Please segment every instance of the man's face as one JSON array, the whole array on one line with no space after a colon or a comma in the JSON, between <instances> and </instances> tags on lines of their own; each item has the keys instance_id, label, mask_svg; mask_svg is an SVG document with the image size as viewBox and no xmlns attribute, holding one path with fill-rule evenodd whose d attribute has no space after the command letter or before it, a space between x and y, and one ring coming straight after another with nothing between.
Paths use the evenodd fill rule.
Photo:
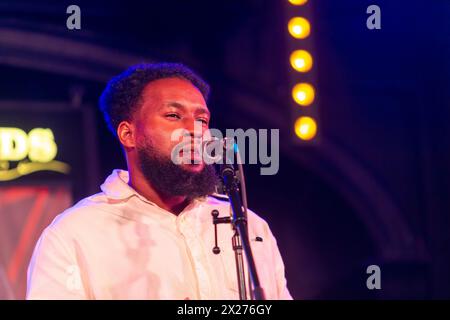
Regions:
<instances>
[{"instance_id":1,"label":"man's face","mask_svg":"<svg viewBox=\"0 0 450 320\"><path fill-rule=\"evenodd\" d=\"M200 139L209 126L210 115L203 97L199 90L188 81L175 78L153 81L143 90L143 104L134 116L136 149L138 157L138 164L147 181L163 194L177 196L184 196L191 198L208 195L214 192L217 184L217 178L214 168L210 165L206 165L201 159L201 154L194 155L194 140ZM173 132L181 129L187 130L191 135L191 139L187 139L189 146L185 150L190 154L186 155L193 163L186 162L179 165L175 164L171 158L173 149L181 140L185 142L186 138L181 136L178 140L172 141ZM201 123L199 132L194 132L194 122ZM179 156L186 157L182 151Z\"/></svg>"},{"instance_id":2,"label":"man's face","mask_svg":"<svg viewBox=\"0 0 450 320\"><path fill-rule=\"evenodd\" d=\"M201 135L209 128L210 114L203 96L199 90L188 81L177 78L168 78L151 82L143 91L143 104L135 116L137 144L142 146L146 144L151 143L156 152L161 156L170 158L172 150L182 140L171 141L171 137L173 132L178 129L184 129L191 133L192 139L192 149L194 149L194 139L197 143L201 140ZM193 172L200 172L205 166L200 155L193 152L189 155L185 155L182 151L180 155L199 163L183 163L181 166L186 170ZM194 137L194 124L197 120L197 127L201 127L201 132L196 132Z\"/></svg>"}]
</instances>

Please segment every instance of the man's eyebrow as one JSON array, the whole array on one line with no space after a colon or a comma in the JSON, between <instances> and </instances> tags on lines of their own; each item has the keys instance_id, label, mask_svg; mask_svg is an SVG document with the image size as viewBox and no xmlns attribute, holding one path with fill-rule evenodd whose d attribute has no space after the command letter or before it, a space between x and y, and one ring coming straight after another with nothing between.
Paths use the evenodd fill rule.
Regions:
<instances>
[{"instance_id":1,"label":"man's eyebrow","mask_svg":"<svg viewBox=\"0 0 450 320\"><path fill-rule=\"evenodd\" d=\"M164 106L185 110L186 108L184 105L178 102L174 101L170 101ZM209 117L210 115L210 111L206 108L202 106L198 106L195 111L195 113L206 113Z\"/></svg>"},{"instance_id":2,"label":"man's eyebrow","mask_svg":"<svg viewBox=\"0 0 450 320\"><path fill-rule=\"evenodd\" d=\"M172 107L180 109L185 109L185 106L182 104L177 102L171 101L172 102L168 102L165 106L170 107Z\"/></svg>"}]
</instances>

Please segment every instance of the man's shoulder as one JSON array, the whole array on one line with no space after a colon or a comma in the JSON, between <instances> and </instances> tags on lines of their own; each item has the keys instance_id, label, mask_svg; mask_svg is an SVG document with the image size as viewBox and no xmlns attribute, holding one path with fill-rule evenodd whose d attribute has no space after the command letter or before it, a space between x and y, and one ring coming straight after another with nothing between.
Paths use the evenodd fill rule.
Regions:
<instances>
[{"instance_id":1,"label":"man's shoulder","mask_svg":"<svg viewBox=\"0 0 450 320\"><path fill-rule=\"evenodd\" d=\"M50 229L62 231L67 231L67 229L73 229L90 222L99 217L103 213L107 211L108 205L107 199L104 193L101 192L82 199L72 206L68 208L61 213L57 215L49 226Z\"/></svg>"}]
</instances>

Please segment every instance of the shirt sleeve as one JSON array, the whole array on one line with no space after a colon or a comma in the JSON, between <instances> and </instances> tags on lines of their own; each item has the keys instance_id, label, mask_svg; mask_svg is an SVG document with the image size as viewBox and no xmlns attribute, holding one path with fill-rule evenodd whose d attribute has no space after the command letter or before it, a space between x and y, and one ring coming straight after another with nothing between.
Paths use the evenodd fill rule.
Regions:
<instances>
[{"instance_id":1,"label":"shirt sleeve","mask_svg":"<svg viewBox=\"0 0 450 320\"><path fill-rule=\"evenodd\" d=\"M83 286L81 272L80 268L77 262L75 250L70 248L56 232L49 227L44 231L36 245L28 268L27 283L27 299L43 299L41 300L53 299L57 300L62 299L68 300L83 299L87 299Z\"/></svg>"}]
</instances>

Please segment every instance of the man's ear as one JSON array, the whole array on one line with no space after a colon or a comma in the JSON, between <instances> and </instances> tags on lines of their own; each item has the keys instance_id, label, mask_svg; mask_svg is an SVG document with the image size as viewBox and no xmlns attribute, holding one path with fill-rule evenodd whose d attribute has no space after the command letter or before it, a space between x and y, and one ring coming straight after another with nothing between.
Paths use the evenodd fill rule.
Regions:
<instances>
[{"instance_id":1,"label":"man's ear","mask_svg":"<svg viewBox=\"0 0 450 320\"><path fill-rule=\"evenodd\" d=\"M126 150L126 148L134 148L136 145L136 139L135 141L136 135L135 128L134 124L127 121L122 121L118 126L117 131L117 135L120 142Z\"/></svg>"}]
</instances>

